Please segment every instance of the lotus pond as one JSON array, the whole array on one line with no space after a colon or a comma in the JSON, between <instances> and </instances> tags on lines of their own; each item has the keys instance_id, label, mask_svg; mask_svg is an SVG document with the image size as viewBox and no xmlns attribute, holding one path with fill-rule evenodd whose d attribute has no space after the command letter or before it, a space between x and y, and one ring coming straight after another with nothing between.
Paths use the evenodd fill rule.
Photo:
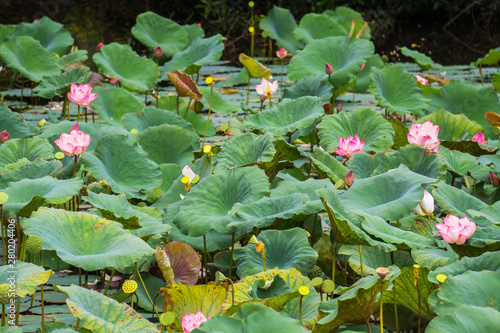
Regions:
<instances>
[{"instance_id":1,"label":"lotus pond","mask_svg":"<svg viewBox=\"0 0 500 333\"><path fill-rule=\"evenodd\" d=\"M420 52L406 48L399 51L413 61L393 64L374 52L369 27L360 14L344 7L318 14L310 13L297 22L287 9L275 7L257 24L250 22L249 42L253 49L255 33L263 34L275 43L272 58L241 54L239 67L223 62L224 36L206 36L200 25L181 25L151 12L140 14L130 33L150 51L142 57L128 45L113 43L90 50L78 50L70 33L60 24L45 17L37 22L0 26L1 81L7 84L0 106L0 214L2 225L2 265L0 269L0 301L2 305L2 332L433 332L496 332L500 326L500 157L498 136L500 132L500 47L471 64L444 67Z\"/></svg>"}]
</instances>

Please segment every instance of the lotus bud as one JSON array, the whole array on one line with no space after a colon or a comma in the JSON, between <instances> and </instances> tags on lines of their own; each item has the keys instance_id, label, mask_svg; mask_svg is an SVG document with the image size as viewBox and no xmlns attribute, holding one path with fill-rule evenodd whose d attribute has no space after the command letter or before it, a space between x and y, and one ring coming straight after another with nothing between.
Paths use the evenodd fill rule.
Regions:
<instances>
[{"instance_id":1,"label":"lotus bud","mask_svg":"<svg viewBox=\"0 0 500 333\"><path fill-rule=\"evenodd\" d=\"M10 139L10 135L8 134L7 130L5 130L0 133L0 143L2 143L9 140Z\"/></svg>"},{"instance_id":2,"label":"lotus bud","mask_svg":"<svg viewBox=\"0 0 500 333\"><path fill-rule=\"evenodd\" d=\"M417 76L416 74L415 79L423 85L428 85L428 80L427 80L424 78L418 75Z\"/></svg>"},{"instance_id":3,"label":"lotus bud","mask_svg":"<svg viewBox=\"0 0 500 333\"><path fill-rule=\"evenodd\" d=\"M364 68L366 64L367 63L363 63L363 64L360 69L359 71L361 72Z\"/></svg>"},{"instance_id":4,"label":"lotus bud","mask_svg":"<svg viewBox=\"0 0 500 333\"><path fill-rule=\"evenodd\" d=\"M162 56L163 52L162 48L159 46L157 46L154 51L153 54L154 56L158 58Z\"/></svg>"},{"instance_id":5,"label":"lotus bud","mask_svg":"<svg viewBox=\"0 0 500 333\"><path fill-rule=\"evenodd\" d=\"M96 47L96 51L99 52L101 51L102 46L104 46L104 45L101 41Z\"/></svg>"},{"instance_id":6,"label":"lotus bud","mask_svg":"<svg viewBox=\"0 0 500 333\"><path fill-rule=\"evenodd\" d=\"M424 189L424 195L423 199L419 202L413 211L418 215L423 216L428 216L432 214L434 210L434 201L433 197L428 191Z\"/></svg>"},{"instance_id":7,"label":"lotus bud","mask_svg":"<svg viewBox=\"0 0 500 333\"><path fill-rule=\"evenodd\" d=\"M353 181L355 178L353 173L351 172L353 171L349 171L345 177L344 182L347 187L349 187L351 186Z\"/></svg>"},{"instance_id":8,"label":"lotus bud","mask_svg":"<svg viewBox=\"0 0 500 333\"><path fill-rule=\"evenodd\" d=\"M493 186L494 187L498 187L500 185L500 181L499 177L495 174L496 173L490 172L490 177L489 175L490 182Z\"/></svg>"},{"instance_id":9,"label":"lotus bud","mask_svg":"<svg viewBox=\"0 0 500 333\"><path fill-rule=\"evenodd\" d=\"M342 109L342 104L340 103L337 107L337 112L340 112Z\"/></svg>"},{"instance_id":10,"label":"lotus bud","mask_svg":"<svg viewBox=\"0 0 500 333\"><path fill-rule=\"evenodd\" d=\"M278 58L283 59L287 56L287 51L285 49L281 48L280 50L276 51L276 54Z\"/></svg>"},{"instance_id":11,"label":"lotus bud","mask_svg":"<svg viewBox=\"0 0 500 333\"><path fill-rule=\"evenodd\" d=\"M325 71L327 75L331 75L333 73L333 69L331 65L327 63L326 66L326 67Z\"/></svg>"},{"instance_id":12,"label":"lotus bud","mask_svg":"<svg viewBox=\"0 0 500 333\"><path fill-rule=\"evenodd\" d=\"M485 142L484 133L482 132L478 132L477 134L473 136L471 140L482 144L487 144L486 140Z\"/></svg>"}]
</instances>

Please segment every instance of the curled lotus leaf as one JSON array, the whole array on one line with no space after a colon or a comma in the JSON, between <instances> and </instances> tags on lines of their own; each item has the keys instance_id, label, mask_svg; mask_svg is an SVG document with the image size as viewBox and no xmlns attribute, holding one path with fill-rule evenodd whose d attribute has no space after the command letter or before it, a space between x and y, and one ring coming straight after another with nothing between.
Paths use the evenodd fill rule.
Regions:
<instances>
[{"instance_id":1,"label":"curled lotus leaf","mask_svg":"<svg viewBox=\"0 0 500 333\"><path fill-rule=\"evenodd\" d=\"M183 97L190 97L199 102L203 96L198 89L197 85L191 78L188 74L184 74L177 70L174 70L167 74L169 79L174 85L176 89L178 96Z\"/></svg>"},{"instance_id":2,"label":"curled lotus leaf","mask_svg":"<svg viewBox=\"0 0 500 333\"><path fill-rule=\"evenodd\" d=\"M249 57L243 53L242 52L239 56L239 60L244 66L247 70L248 73L250 77L259 78L264 78L268 79L271 75L271 70L265 66L257 60L250 57Z\"/></svg>"}]
</instances>

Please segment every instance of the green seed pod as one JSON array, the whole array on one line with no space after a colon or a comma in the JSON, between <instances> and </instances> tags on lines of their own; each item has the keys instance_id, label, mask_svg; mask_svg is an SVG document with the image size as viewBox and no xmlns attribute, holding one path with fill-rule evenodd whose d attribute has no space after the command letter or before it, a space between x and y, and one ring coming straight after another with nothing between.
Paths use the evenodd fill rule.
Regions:
<instances>
[{"instance_id":1,"label":"green seed pod","mask_svg":"<svg viewBox=\"0 0 500 333\"><path fill-rule=\"evenodd\" d=\"M42 242L39 238L35 236L32 236L28 238L26 242L26 248L29 253L33 254L40 253L38 252L42 251Z\"/></svg>"}]
</instances>

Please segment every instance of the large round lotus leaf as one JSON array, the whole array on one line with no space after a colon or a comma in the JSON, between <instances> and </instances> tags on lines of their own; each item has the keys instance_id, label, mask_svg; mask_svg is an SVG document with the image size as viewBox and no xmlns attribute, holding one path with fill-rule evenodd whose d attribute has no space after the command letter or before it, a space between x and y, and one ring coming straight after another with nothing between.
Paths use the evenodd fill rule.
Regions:
<instances>
[{"instance_id":1,"label":"large round lotus leaf","mask_svg":"<svg viewBox=\"0 0 500 333\"><path fill-rule=\"evenodd\" d=\"M378 216L382 217L385 220L397 220L405 216L411 212L423 198L423 189L421 184L432 183L437 180L410 171L405 165L400 165L397 169L383 174L354 181L350 189L340 196L340 200L349 208L356 211Z\"/></svg>"},{"instance_id":2,"label":"large round lotus leaf","mask_svg":"<svg viewBox=\"0 0 500 333\"><path fill-rule=\"evenodd\" d=\"M352 21L355 20L356 28L353 33L353 36L356 36L359 32L360 28L359 25L361 25L364 20L362 15L354 10L348 7L342 6L337 6L335 11L331 10L327 10L322 13L328 16L339 21L342 25L346 31L350 32L351 30ZM363 34L362 38L369 39L371 38L370 33L371 33L369 25Z\"/></svg>"},{"instance_id":3,"label":"large round lotus leaf","mask_svg":"<svg viewBox=\"0 0 500 333\"><path fill-rule=\"evenodd\" d=\"M352 90L357 93L365 92L368 90L370 81L370 70L373 66L373 68L382 68L386 66L382 60L379 54L375 54L365 63L365 67L357 75L355 81L355 86L350 88Z\"/></svg>"},{"instance_id":4,"label":"large round lotus leaf","mask_svg":"<svg viewBox=\"0 0 500 333\"><path fill-rule=\"evenodd\" d=\"M258 114L247 117L244 124L251 130L256 129L263 133L271 133L276 136L280 136L289 135L298 130L304 130L308 128L324 115L324 111L321 103L321 99L317 97L306 96L293 100L285 99L272 107Z\"/></svg>"},{"instance_id":5,"label":"large round lotus leaf","mask_svg":"<svg viewBox=\"0 0 500 333\"><path fill-rule=\"evenodd\" d=\"M64 55L69 47L75 42L68 30L67 31L62 24L52 21L49 17L45 16L37 22L30 23L22 22L18 24L16 30L9 37L10 40L14 40L21 36L29 36L40 42L41 45L48 51L56 54L60 56Z\"/></svg>"},{"instance_id":6,"label":"large round lotus leaf","mask_svg":"<svg viewBox=\"0 0 500 333\"><path fill-rule=\"evenodd\" d=\"M500 201L496 201L493 205L483 208L479 211L472 209L468 209L467 211L474 219L476 222L478 217L481 218L485 218L489 223L494 224L500 225Z\"/></svg>"},{"instance_id":7,"label":"large round lotus leaf","mask_svg":"<svg viewBox=\"0 0 500 333\"><path fill-rule=\"evenodd\" d=\"M172 59L168 62L164 64L162 71L162 76L166 77L166 74L176 69L187 74L191 74L198 73L199 69L204 65L218 61L222 55L224 48L223 42L225 38L219 34L218 34L208 38L197 38L183 51L175 53Z\"/></svg>"},{"instance_id":8,"label":"large round lotus leaf","mask_svg":"<svg viewBox=\"0 0 500 333\"><path fill-rule=\"evenodd\" d=\"M400 66L392 65L394 66L387 66L381 69L372 67L370 75L371 80L369 87L370 91L381 106L385 108L390 112L395 112L399 114L417 114L428 107L430 103L428 99L423 97L423 93L418 87L412 74L408 73Z\"/></svg>"},{"instance_id":9,"label":"large round lotus leaf","mask_svg":"<svg viewBox=\"0 0 500 333\"><path fill-rule=\"evenodd\" d=\"M495 332L498 328L498 324L500 321L500 312L496 309L492 307L482 307L466 304L460 304L456 309L454 313L440 316L433 319L425 329L426 333L459 332L479 333L486 332Z\"/></svg>"},{"instance_id":10,"label":"large round lotus leaf","mask_svg":"<svg viewBox=\"0 0 500 333\"><path fill-rule=\"evenodd\" d=\"M320 74L321 75L308 75L298 80L292 87L287 87L284 91L283 98L294 99L304 96L316 96L322 98L323 103L328 103L332 93L331 90L331 84L324 80L324 75Z\"/></svg>"},{"instance_id":11,"label":"large round lotus leaf","mask_svg":"<svg viewBox=\"0 0 500 333\"><path fill-rule=\"evenodd\" d=\"M478 59L477 61L473 63L473 65L478 66L490 65L491 66L497 66L500 61L500 47L498 47L494 49L490 49L488 53L483 57Z\"/></svg>"},{"instance_id":12,"label":"large round lotus leaf","mask_svg":"<svg viewBox=\"0 0 500 333\"><path fill-rule=\"evenodd\" d=\"M485 133L488 137L493 138L497 136L494 131L494 127L489 124L485 117L485 113L489 111L491 112L500 113L500 103L495 90L490 86L483 86L476 85L462 81L452 81L444 86L441 93L436 93L428 95L432 102L427 111L432 112L441 108L454 114L458 115L463 114L469 119L476 122L483 127Z\"/></svg>"},{"instance_id":13,"label":"large round lotus leaf","mask_svg":"<svg viewBox=\"0 0 500 333\"><path fill-rule=\"evenodd\" d=\"M182 27L188 34L188 45L190 45L194 40L198 38L202 38L205 36L205 32L201 26L195 23L188 25L183 25Z\"/></svg>"},{"instance_id":14,"label":"large round lotus leaf","mask_svg":"<svg viewBox=\"0 0 500 333\"><path fill-rule=\"evenodd\" d=\"M7 66L20 72L25 77L33 81L38 82L46 75L52 75L60 73L61 69L56 55L44 49L38 41L28 36L19 36L16 40L2 43L0 46L0 56Z\"/></svg>"},{"instance_id":15,"label":"large round lotus leaf","mask_svg":"<svg viewBox=\"0 0 500 333\"><path fill-rule=\"evenodd\" d=\"M448 170L456 177L465 176L469 173L476 179L482 174L487 178L483 180L489 179L489 172L492 170L488 167L483 166L477 163L477 158L467 153L463 153L459 151L455 150L450 150L445 147L441 146L439 152L443 157L446 164Z\"/></svg>"},{"instance_id":16,"label":"large round lotus leaf","mask_svg":"<svg viewBox=\"0 0 500 333\"><path fill-rule=\"evenodd\" d=\"M214 90L211 91L211 88L207 87L200 87L199 89L203 96L201 102L204 106L204 108L208 110L210 104L210 100L212 99L211 112L215 112L217 114L222 115L231 114L238 111L240 109L236 105L225 100L221 94Z\"/></svg>"},{"instance_id":17,"label":"large round lotus leaf","mask_svg":"<svg viewBox=\"0 0 500 333\"><path fill-rule=\"evenodd\" d=\"M300 42L294 37L293 32L297 25L294 17L288 9L287 9L274 6L268 13L266 17L259 22L259 26L268 36L276 41L278 46L285 49L289 52L295 53L299 49L303 48L304 44Z\"/></svg>"},{"instance_id":18,"label":"large round lotus leaf","mask_svg":"<svg viewBox=\"0 0 500 333\"><path fill-rule=\"evenodd\" d=\"M60 67L64 70L68 69L69 66L77 63L81 63L85 62L88 58L88 54L87 50L78 50L73 52L72 52L63 56L60 56L59 61Z\"/></svg>"},{"instance_id":19,"label":"large round lotus leaf","mask_svg":"<svg viewBox=\"0 0 500 333\"><path fill-rule=\"evenodd\" d=\"M453 141L462 139L468 135L483 132L483 127L475 121L472 121L463 114L454 114L444 110L445 109L441 108L431 114L419 119L418 123L423 123L427 121L432 121L433 125L440 125L438 136L439 140L446 140Z\"/></svg>"},{"instance_id":20,"label":"large round lotus leaf","mask_svg":"<svg viewBox=\"0 0 500 333\"><path fill-rule=\"evenodd\" d=\"M192 247L185 243L177 241L178 242L170 242L165 245L163 249L166 253L173 271L175 283L179 283L190 286L195 285L198 279L201 268L201 262L200 257L196 251L194 251Z\"/></svg>"},{"instance_id":21,"label":"large round lotus leaf","mask_svg":"<svg viewBox=\"0 0 500 333\"><path fill-rule=\"evenodd\" d=\"M137 135L137 141L149 156L151 160L159 164L168 163L174 163L183 166L192 163L194 158L193 153L201 148L197 134L182 127L174 125L165 124L163 125L149 128ZM167 144L161 144L165 139Z\"/></svg>"},{"instance_id":22,"label":"large round lotus leaf","mask_svg":"<svg viewBox=\"0 0 500 333\"><path fill-rule=\"evenodd\" d=\"M36 179L25 179L15 182L9 183L7 188L3 191L9 195L9 201L4 204L4 211L6 215L17 214L21 216L28 217L44 203L51 204L61 204L66 202L74 195L78 194L83 184L83 180L79 178L74 178L66 180L57 179L50 176Z\"/></svg>"},{"instance_id":23,"label":"large round lotus leaf","mask_svg":"<svg viewBox=\"0 0 500 333\"><path fill-rule=\"evenodd\" d=\"M165 56L171 57L178 52L183 50L188 45L188 34L180 25L173 21L151 12L146 12L137 16L136 20L136 24L132 27L131 31L134 37L151 49L155 49L158 45L161 47Z\"/></svg>"},{"instance_id":24,"label":"large round lotus leaf","mask_svg":"<svg viewBox=\"0 0 500 333\"><path fill-rule=\"evenodd\" d=\"M254 164L260 162L266 162L271 161L274 157L276 150L274 146L275 140L272 134L267 134L259 136L251 132L235 137L227 142L216 156L216 162L215 171L242 166Z\"/></svg>"},{"instance_id":25,"label":"large round lotus leaf","mask_svg":"<svg viewBox=\"0 0 500 333\"><path fill-rule=\"evenodd\" d=\"M84 82L90 70L88 67L82 66L76 66L63 73L47 76L45 76L37 87L33 91L41 97L49 99L57 95L63 95L69 90L72 83L76 83L80 84Z\"/></svg>"},{"instance_id":26,"label":"large round lotus leaf","mask_svg":"<svg viewBox=\"0 0 500 333\"><path fill-rule=\"evenodd\" d=\"M303 275L307 275L315 264L318 254L310 245L307 234L304 229L295 228L287 230L266 230L261 232L258 237L258 240L264 243L265 247L266 263L266 269L271 269L276 268L280 269L295 268L300 271ZM263 261L262 254L256 251L256 244L249 244L242 248L235 249L234 258L238 267L238 276L241 278L261 272L263 269Z\"/></svg>"},{"instance_id":27,"label":"large round lotus leaf","mask_svg":"<svg viewBox=\"0 0 500 333\"><path fill-rule=\"evenodd\" d=\"M26 138L32 135L32 131L28 126L30 124L25 121L23 116L18 113L12 111L4 104L0 104L0 118L2 121L0 127L0 131L8 130L6 131L10 134L10 139L19 138Z\"/></svg>"},{"instance_id":28,"label":"large round lotus leaf","mask_svg":"<svg viewBox=\"0 0 500 333\"><path fill-rule=\"evenodd\" d=\"M402 54L408 57L411 57L418 65L422 70L436 69L440 69L442 66L438 64L435 63L431 58L426 55L415 50L411 50L406 47L403 47L400 49Z\"/></svg>"},{"instance_id":29,"label":"large round lotus leaf","mask_svg":"<svg viewBox=\"0 0 500 333\"><path fill-rule=\"evenodd\" d=\"M98 94L96 99L92 103L92 109L99 115L99 119L104 121L107 124L113 126L121 126L121 120L124 114L131 113L137 113L141 112L145 105L135 96L133 94L122 88L115 88L107 89L103 87L96 87L91 91Z\"/></svg>"},{"instance_id":30,"label":"large round lotus leaf","mask_svg":"<svg viewBox=\"0 0 500 333\"><path fill-rule=\"evenodd\" d=\"M372 155L365 153L361 153L353 154L349 162L349 168L353 173L356 179L366 178L370 176L373 172L379 165L385 153L381 152L374 155Z\"/></svg>"},{"instance_id":31,"label":"large round lotus leaf","mask_svg":"<svg viewBox=\"0 0 500 333\"><path fill-rule=\"evenodd\" d=\"M132 113L125 114L122 118L122 126L128 130L136 129L139 133L151 127L158 126L165 124L176 125L184 128L196 134L191 124L180 116L172 112L156 108L151 106L145 108L142 112L138 114Z\"/></svg>"},{"instance_id":32,"label":"large round lotus leaf","mask_svg":"<svg viewBox=\"0 0 500 333\"><path fill-rule=\"evenodd\" d=\"M419 174L445 181L446 179L447 168L442 155L438 154L430 154L426 153L424 148L418 145L412 144L403 147L395 152L390 152L386 153L381 163L373 173L373 175L377 175L382 174L396 168L402 164L406 165L410 170Z\"/></svg>"},{"instance_id":33,"label":"large round lotus leaf","mask_svg":"<svg viewBox=\"0 0 500 333\"><path fill-rule=\"evenodd\" d=\"M57 251L58 256L65 262L88 271L109 268L123 269L130 266L147 255L153 254L154 250L145 242L122 228L119 223L101 218L95 215L87 213L79 213L41 207L31 218L23 220L22 227L26 234L30 236L37 236L42 241L44 249Z\"/></svg>"},{"instance_id":34,"label":"large round lotus leaf","mask_svg":"<svg viewBox=\"0 0 500 333\"><path fill-rule=\"evenodd\" d=\"M321 145L329 152L334 152L339 144L339 137L347 138L349 134L353 137L358 134L360 140L364 140L364 151L369 152L376 152L390 148L393 143L394 130L391 124L384 119L379 113L372 109L368 108L358 108L351 112L325 116L317 127Z\"/></svg>"},{"instance_id":35,"label":"large round lotus leaf","mask_svg":"<svg viewBox=\"0 0 500 333\"><path fill-rule=\"evenodd\" d=\"M35 161L25 164L14 170L0 174L0 189L6 188L9 182L16 182L25 179L35 179L60 173L62 167L62 163L60 161L56 160L45 161L45 160L36 159Z\"/></svg>"},{"instance_id":36,"label":"large round lotus leaf","mask_svg":"<svg viewBox=\"0 0 500 333\"><path fill-rule=\"evenodd\" d=\"M104 136L111 133L128 135L130 133L123 128L114 126L110 126L102 124L92 123L85 123L83 122L79 124L80 131L90 135L91 141L89 145L86 149L86 152L93 152L95 148L98 141ZM69 133L71 129L75 122L66 120L58 123L51 124L47 123L43 128L44 130L40 137L45 138L52 142L60 137L61 133ZM74 157L66 157L72 162L74 161ZM56 148L56 151L59 151L59 148ZM56 147L55 143L53 146Z\"/></svg>"},{"instance_id":37,"label":"large round lotus leaf","mask_svg":"<svg viewBox=\"0 0 500 333\"><path fill-rule=\"evenodd\" d=\"M54 151L51 145L46 139L38 138L32 138L28 139L12 139L5 142L0 146L0 172L8 165L16 162L21 159L25 158L30 161L33 161L38 158L46 160L54 159Z\"/></svg>"},{"instance_id":38,"label":"large round lotus leaf","mask_svg":"<svg viewBox=\"0 0 500 333\"><path fill-rule=\"evenodd\" d=\"M298 52L291 60L287 70L289 78L294 81L307 75L317 75L321 74L328 79L328 77L325 72L325 67L327 63L331 65L333 70L331 77L331 81L336 91L345 85L358 74L363 64L367 62L374 52L374 46L372 42L364 39L346 39L346 37L329 37L318 40L311 41L302 51Z\"/></svg>"},{"instance_id":39,"label":"large round lotus leaf","mask_svg":"<svg viewBox=\"0 0 500 333\"><path fill-rule=\"evenodd\" d=\"M337 21L325 15L313 13L309 13L304 15L300 21L299 26L294 29L293 34L297 40L306 44L316 39L320 39L328 37L337 36L347 36L348 32Z\"/></svg>"},{"instance_id":40,"label":"large round lotus leaf","mask_svg":"<svg viewBox=\"0 0 500 333\"><path fill-rule=\"evenodd\" d=\"M23 262L19 260L14 260L15 264L8 264L0 267L0 284L12 284L16 287L14 293L21 298L35 293L39 285L44 284L48 281L49 277L53 274L52 270L45 271L45 268L29 263ZM11 278L14 273L14 280Z\"/></svg>"},{"instance_id":41,"label":"large round lotus leaf","mask_svg":"<svg viewBox=\"0 0 500 333\"><path fill-rule=\"evenodd\" d=\"M70 287L57 286L58 289L68 295L66 302L73 315L79 318L80 322L80 326L96 333L100 333L153 332L159 332L156 325L145 319L129 306L126 304L120 303L95 291L89 290L72 284Z\"/></svg>"},{"instance_id":42,"label":"large round lotus leaf","mask_svg":"<svg viewBox=\"0 0 500 333\"><path fill-rule=\"evenodd\" d=\"M236 203L244 204L256 201L269 194L269 184L268 179L264 172L256 167L246 167L232 170L221 171L201 180L185 197L174 220L176 224L183 233L192 236L200 236L207 233L210 229L214 229L219 232L228 232L227 224L235 220L235 216L229 213Z\"/></svg>"},{"instance_id":43,"label":"large round lotus leaf","mask_svg":"<svg viewBox=\"0 0 500 333\"><path fill-rule=\"evenodd\" d=\"M156 65L153 60L143 57L141 57L134 52L129 45L121 45L117 43L112 43L102 47L100 52L94 54L93 59L100 71L111 77L117 77L124 88L133 92L144 93L148 91L154 84L156 77Z\"/></svg>"},{"instance_id":44,"label":"large round lotus leaf","mask_svg":"<svg viewBox=\"0 0 500 333\"><path fill-rule=\"evenodd\" d=\"M284 312L278 312L264 305L256 303L242 304L236 313L231 317L222 316L213 318L204 323L191 332L195 333L224 332L257 332L261 333L290 332L304 333L309 331L296 319L293 319Z\"/></svg>"},{"instance_id":45,"label":"large round lotus leaf","mask_svg":"<svg viewBox=\"0 0 500 333\"><path fill-rule=\"evenodd\" d=\"M110 134L101 138L97 143L94 152L85 152L82 156L84 167L94 177L98 179L105 179L115 193L125 193L128 197L139 198L145 198L144 190L158 187L161 183L161 171L158 165L154 162L150 160L147 154L138 144L131 141L127 136L118 134Z\"/></svg>"},{"instance_id":46,"label":"large round lotus leaf","mask_svg":"<svg viewBox=\"0 0 500 333\"><path fill-rule=\"evenodd\" d=\"M214 317L222 315L222 305L226 297L226 289L221 286L214 284L188 286L180 284L172 284L163 288L163 297L164 301L163 306L163 311L172 311L175 315L175 320L174 324L176 328L180 330L182 321L183 315L200 311L207 317Z\"/></svg>"},{"instance_id":47,"label":"large round lotus leaf","mask_svg":"<svg viewBox=\"0 0 500 333\"><path fill-rule=\"evenodd\" d=\"M488 207L488 205L476 197L471 195L464 191L440 181L432 192L436 205L438 205L444 213L454 215L460 218L466 216L471 219L471 216L467 214L466 210L471 209L480 211L482 209Z\"/></svg>"}]
</instances>

